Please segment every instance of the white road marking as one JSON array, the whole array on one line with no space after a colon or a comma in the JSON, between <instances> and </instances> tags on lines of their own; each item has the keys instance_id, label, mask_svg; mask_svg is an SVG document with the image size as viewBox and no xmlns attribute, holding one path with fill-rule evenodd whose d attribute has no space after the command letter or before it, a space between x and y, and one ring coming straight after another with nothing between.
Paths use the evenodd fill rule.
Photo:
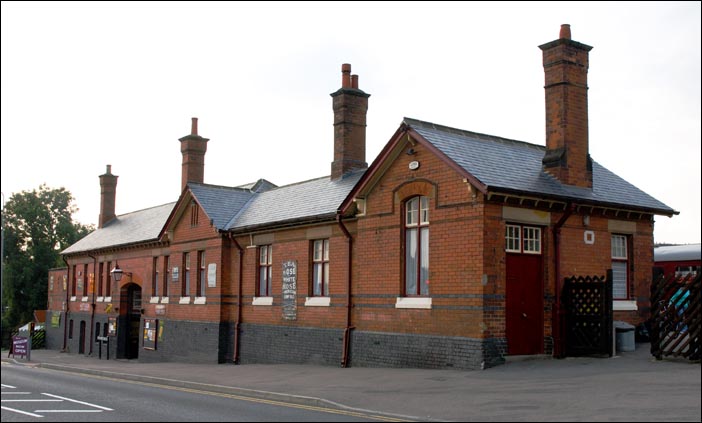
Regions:
<instances>
[{"instance_id":1,"label":"white road marking","mask_svg":"<svg viewBox=\"0 0 702 423\"><path fill-rule=\"evenodd\" d=\"M33 410L38 413L40 412L45 413L100 413L104 411L102 410Z\"/></svg>"},{"instance_id":2,"label":"white road marking","mask_svg":"<svg viewBox=\"0 0 702 423\"><path fill-rule=\"evenodd\" d=\"M8 400L2 399L0 402L4 402L2 403L9 402L61 402L61 400L59 399L18 399Z\"/></svg>"},{"instance_id":3,"label":"white road marking","mask_svg":"<svg viewBox=\"0 0 702 423\"><path fill-rule=\"evenodd\" d=\"M3 406L0 407L3 410L10 411L34 417L44 417L44 416L32 413L19 410Z\"/></svg>"},{"instance_id":4,"label":"white road marking","mask_svg":"<svg viewBox=\"0 0 702 423\"><path fill-rule=\"evenodd\" d=\"M17 413L33 417L43 417L45 416L35 413L99 413L103 411L115 411L109 408L86 402L76 400L48 393L40 393L43 395L51 397L54 399L4 399L0 400L1 403L16 402L60 402L67 401L92 407L97 409L83 410L62 410L58 409L36 410L33 413L4 406L0 407L3 410ZM27 395L32 394L29 392L10 392L6 391L1 393L4 395ZM12 389L16 389L16 387L10 385L2 384L2 388Z\"/></svg>"},{"instance_id":5,"label":"white road marking","mask_svg":"<svg viewBox=\"0 0 702 423\"><path fill-rule=\"evenodd\" d=\"M86 402L75 400L68 398L63 397L47 393L42 393L42 395L44 395L59 399L76 403L93 407L107 411L113 411L115 410L109 408L93 404Z\"/></svg>"}]
</instances>

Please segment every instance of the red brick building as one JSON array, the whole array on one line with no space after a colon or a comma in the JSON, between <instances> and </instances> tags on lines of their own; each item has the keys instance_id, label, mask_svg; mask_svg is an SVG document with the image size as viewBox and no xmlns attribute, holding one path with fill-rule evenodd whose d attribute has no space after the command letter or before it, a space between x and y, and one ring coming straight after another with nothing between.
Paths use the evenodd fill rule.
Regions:
<instances>
[{"instance_id":1,"label":"red brick building","mask_svg":"<svg viewBox=\"0 0 702 423\"><path fill-rule=\"evenodd\" d=\"M587 82L589 46L571 40L569 26L563 25L559 39L543 45L546 100L546 147L406 118L369 167L365 155L365 129L369 95L362 91L348 64L342 66L342 87L332 95L334 120L334 153L330 176L279 187L263 179L234 188L204 184L204 158L209 140L198 135L197 119L193 119L191 134L180 139L183 161L181 197L175 202L115 217L116 179L109 166L101 177L101 208L99 229L62 252L67 264L67 284L55 283L64 275L51 273L49 318L56 316L47 336L51 347L94 354L96 336L109 335L111 355L149 361L185 361L259 363L310 363L375 366L482 368L502 363L506 354L558 353L563 343L558 331L560 281L571 275L603 275L612 268L615 318L636 324L646 319L649 312L648 289L653 261L653 215L673 216L676 212L591 160L588 147Z\"/></svg>"}]
</instances>

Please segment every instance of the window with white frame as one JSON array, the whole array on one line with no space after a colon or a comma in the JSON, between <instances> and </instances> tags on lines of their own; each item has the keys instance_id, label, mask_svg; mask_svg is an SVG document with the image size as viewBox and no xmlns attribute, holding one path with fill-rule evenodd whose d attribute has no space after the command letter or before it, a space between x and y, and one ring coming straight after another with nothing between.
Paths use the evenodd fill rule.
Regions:
<instances>
[{"instance_id":1,"label":"window with white frame","mask_svg":"<svg viewBox=\"0 0 702 423\"><path fill-rule=\"evenodd\" d=\"M511 225L507 224L505 232L505 248L507 252L521 252L521 227L517 225Z\"/></svg>"},{"instance_id":2,"label":"window with white frame","mask_svg":"<svg viewBox=\"0 0 702 423\"><path fill-rule=\"evenodd\" d=\"M629 264L628 245L628 239L626 235L612 235L611 240L611 251L613 282L613 299L628 299L628 282L629 278L628 273Z\"/></svg>"},{"instance_id":3,"label":"window with white frame","mask_svg":"<svg viewBox=\"0 0 702 423\"><path fill-rule=\"evenodd\" d=\"M418 196L409 199L405 204L405 296L429 296L429 197L423 196Z\"/></svg>"},{"instance_id":4,"label":"window with white frame","mask_svg":"<svg viewBox=\"0 0 702 423\"><path fill-rule=\"evenodd\" d=\"M312 296L324 297L329 296L329 240L327 239L313 241L313 253Z\"/></svg>"},{"instance_id":5,"label":"window with white frame","mask_svg":"<svg viewBox=\"0 0 702 423\"><path fill-rule=\"evenodd\" d=\"M525 226L523 229L523 252L527 254L541 254L541 228L535 227L529 227Z\"/></svg>"},{"instance_id":6,"label":"window with white frame","mask_svg":"<svg viewBox=\"0 0 702 423\"><path fill-rule=\"evenodd\" d=\"M505 251L513 253L535 254L537 255L542 253L542 229L539 227L518 225L514 224L507 224L505 227Z\"/></svg>"},{"instance_id":7,"label":"window with white frame","mask_svg":"<svg viewBox=\"0 0 702 423\"><path fill-rule=\"evenodd\" d=\"M189 297L190 293L190 255L187 251L183 255L183 264L182 262L183 270L183 277L181 285L181 297Z\"/></svg>"},{"instance_id":8,"label":"window with white frame","mask_svg":"<svg viewBox=\"0 0 702 423\"><path fill-rule=\"evenodd\" d=\"M165 298L169 296L169 292L170 272L170 256L166 255L163 259L163 287L162 294Z\"/></svg>"},{"instance_id":9,"label":"window with white frame","mask_svg":"<svg viewBox=\"0 0 702 423\"><path fill-rule=\"evenodd\" d=\"M152 297L158 297L159 295L159 278L158 261L158 257L153 257L152 276Z\"/></svg>"},{"instance_id":10,"label":"window with white frame","mask_svg":"<svg viewBox=\"0 0 702 423\"><path fill-rule=\"evenodd\" d=\"M257 297L267 297L272 296L272 245L263 245L259 247L259 261L258 282Z\"/></svg>"},{"instance_id":11,"label":"window with white frame","mask_svg":"<svg viewBox=\"0 0 702 423\"><path fill-rule=\"evenodd\" d=\"M206 287L207 282L206 281L206 272L205 255L205 251L200 250L202 251L198 251L198 265L197 288L197 295L200 297L205 297Z\"/></svg>"}]
</instances>

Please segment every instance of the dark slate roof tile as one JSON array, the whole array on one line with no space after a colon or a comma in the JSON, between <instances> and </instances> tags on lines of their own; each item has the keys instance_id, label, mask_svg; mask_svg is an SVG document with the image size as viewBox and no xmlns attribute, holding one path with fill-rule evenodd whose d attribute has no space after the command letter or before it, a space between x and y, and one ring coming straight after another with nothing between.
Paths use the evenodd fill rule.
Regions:
<instances>
[{"instance_id":1,"label":"dark slate roof tile","mask_svg":"<svg viewBox=\"0 0 702 423\"><path fill-rule=\"evenodd\" d=\"M169 203L163 205L121 215L110 221L103 227L92 232L60 253L63 254L70 254L110 247L114 247L142 242L154 241L158 238L160 231L163 227L176 203Z\"/></svg>"},{"instance_id":2,"label":"dark slate roof tile","mask_svg":"<svg viewBox=\"0 0 702 423\"><path fill-rule=\"evenodd\" d=\"M593 160L593 189L564 185L554 177L543 170L542 161L546 150L544 146L451 128L405 117L404 122L463 169L474 176L491 190L501 189L559 197L566 199L601 203L613 206L631 206L655 211L669 215L675 213L673 209L652 197L608 170Z\"/></svg>"},{"instance_id":3,"label":"dark slate roof tile","mask_svg":"<svg viewBox=\"0 0 702 423\"><path fill-rule=\"evenodd\" d=\"M202 184L189 182L188 185L192 194L213 222L216 229L224 229L229 221L244 208L247 203L252 199L255 193L248 189Z\"/></svg>"},{"instance_id":4,"label":"dark slate roof tile","mask_svg":"<svg viewBox=\"0 0 702 423\"><path fill-rule=\"evenodd\" d=\"M234 230L290 221L313 218L319 216L324 216L335 213L343 201L361 177L365 170L351 173L338 180L332 180L329 176L271 189L261 193L256 194L247 207L230 221L226 228Z\"/></svg>"}]
</instances>

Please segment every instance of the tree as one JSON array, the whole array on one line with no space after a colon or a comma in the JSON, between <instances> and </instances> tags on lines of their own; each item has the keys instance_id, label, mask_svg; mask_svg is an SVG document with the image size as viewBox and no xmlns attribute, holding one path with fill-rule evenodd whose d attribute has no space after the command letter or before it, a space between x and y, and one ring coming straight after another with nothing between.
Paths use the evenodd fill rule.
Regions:
<instances>
[{"instance_id":1,"label":"tree","mask_svg":"<svg viewBox=\"0 0 702 423\"><path fill-rule=\"evenodd\" d=\"M32 320L34 310L47 309L47 288L48 270L55 267L64 267L60 252L95 229L93 225L83 225L73 221L72 216L78 209L74 204L72 194L64 188L52 189L43 184L37 190L25 191L11 195L3 210L4 254L3 297L3 329L12 328Z\"/></svg>"}]
</instances>

